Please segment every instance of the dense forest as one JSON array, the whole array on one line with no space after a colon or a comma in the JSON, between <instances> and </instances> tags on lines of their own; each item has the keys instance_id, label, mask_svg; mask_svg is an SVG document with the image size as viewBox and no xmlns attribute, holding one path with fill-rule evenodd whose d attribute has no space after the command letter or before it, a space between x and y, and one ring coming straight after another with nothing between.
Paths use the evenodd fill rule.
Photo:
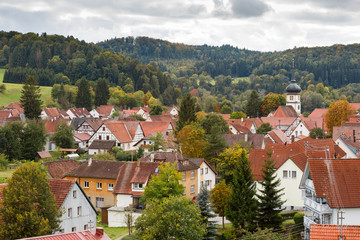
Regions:
<instances>
[{"instance_id":1,"label":"dense forest","mask_svg":"<svg viewBox=\"0 0 360 240\"><path fill-rule=\"evenodd\" d=\"M58 35L48 35L44 33L40 35L33 33L22 34L17 32L8 32L0 31L0 68L7 68L4 78L4 82L15 83L23 83L29 74L35 76L40 85L45 86L52 86L55 84L74 84L84 77L88 80L94 82L101 78L107 79L111 86L119 86L130 92L141 90L146 93L150 91L153 97L160 99L164 104L169 105L176 103L176 99L172 82L170 76L165 74L155 64L143 64L137 59L130 58L111 51L106 51L94 44L79 40L71 36L66 37Z\"/></svg>"}]
</instances>

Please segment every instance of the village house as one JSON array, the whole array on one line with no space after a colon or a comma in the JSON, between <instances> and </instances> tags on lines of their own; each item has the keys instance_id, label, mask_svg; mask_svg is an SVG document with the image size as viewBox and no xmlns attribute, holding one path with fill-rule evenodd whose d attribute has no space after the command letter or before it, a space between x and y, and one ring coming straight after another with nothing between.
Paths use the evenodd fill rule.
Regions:
<instances>
[{"instance_id":1,"label":"village house","mask_svg":"<svg viewBox=\"0 0 360 240\"><path fill-rule=\"evenodd\" d=\"M75 107L68 109L66 112L68 115L70 119L79 118L90 118L91 116L91 115L87 109L85 108L76 108Z\"/></svg>"},{"instance_id":2,"label":"village house","mask_svg":"<svg viewBox=\"0 0 360 240\"><path fill-rule=\"evenodd\" d=\"M90 111L91 116L94 118L108 119L111 118L112 114L115 113L115 109L114 106L110 105L101 105L101 106L97 108Z\"/></svg>"},{"instance_id":3,"label":"village house","mask_svg":"<svg viewBox=\"0 0 360 240\"><path fill-rule=\"evenodd\" d=\"M58 179L62 179L65 175L67 173L76 168L80 166L80 163L76 161L73 159L63 159L65 160L47 161L41 163L45 166L46 166L48 173L49 174L51 178Z\"/></svg>"},{"instance_id":4,"label":"village house","mask_svg":"<svg viewBox=\"0 0 360 240\"><path fill-rule=\"evenodd\" d=\"M305 211L304 223L305 229L305 239L310 239L309 234L310 230L314 224L339 224L340 220L344 226L349 225L360 225L360 203L359 199L360 193L360 163L359 159L334 159L330 157L319 159L309 159L308 161L299 187L305 191L304 201Z\"/></svg>"},{"instance_id":5,"label":"village house","mask_svg":"<svg viewBox=\"0 0 360 240\"><path fill-rule=\"evenodd\" d=\"M107 206L111 206L115 205L113 191L115 186L119 171L124 162L112 161L108 161L94 160L90 159L76 168L69 172L65 174L64 179L76 180L81 186L91 202L99 211L101 207Z\"/></svg>"},{"instance_id":6,"label":"village house","mask_svg":"<svg viewBox=\"0 0 360 240\"><path fill-rule=\"evenodd\" d=\"M79 118L74 118L73 120L72 118L71 124L74 128L75 129L75 133L86 133L90 135L91 136L98 130L101 125L102 125L103 121L99 119L95 119Z\"/></svg>"},{"instance_id":7,"label":"village house","mask_svg":"<svg viewBox=\"0 0 360 240\"><path fill-rule=\"evenodd\" d=\"M58 109L56 108L45 108L41 111L40 118L43 120L54 120L62 118L62 116Z\"/></svg>"}]
</instances>

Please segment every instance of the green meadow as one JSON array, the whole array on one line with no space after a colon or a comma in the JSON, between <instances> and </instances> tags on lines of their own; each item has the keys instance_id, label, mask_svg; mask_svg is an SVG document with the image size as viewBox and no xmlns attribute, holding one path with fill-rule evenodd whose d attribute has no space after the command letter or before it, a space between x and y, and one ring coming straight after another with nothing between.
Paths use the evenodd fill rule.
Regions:
<instances>
[{"instance_id":1,"label":"green meadow","mask_svg":"<svg viewBox=\"0 0 360 240\"><path fill-rule=\"evenodd\" d=\"M18 102L20 99L21 92L23 84L4 83L6 88L6 89L5 93L0 93L0 106L6 106L12 102ZM45 103L46 99L51 98L51 91L52 87L45 87L41 86L40 89L41 89L42 99ZM0 83L3 83L3 78L5 73L5 69L0 69Z\"/></svg>"}]
</instances>

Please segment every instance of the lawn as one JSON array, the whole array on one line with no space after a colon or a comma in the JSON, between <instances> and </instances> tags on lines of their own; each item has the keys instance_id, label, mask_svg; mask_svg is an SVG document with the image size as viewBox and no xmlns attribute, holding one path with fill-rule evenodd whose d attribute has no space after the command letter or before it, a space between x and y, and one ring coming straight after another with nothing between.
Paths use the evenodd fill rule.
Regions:
<instances>
[{"instance_id":1,"label":"lawn","mask_svg":"<svg viewBox=\"0 0 360 240\"><path fill-rule=\"evenodd\" d=\"M104 232L113 240L119 238L121 236L126 235L124 234L128 233L128 228L124 227L108 227L108 225L107 224L103 224L99 221L101 221L101 214L99 214L97 218L97 227L100 227L104 228Z\"/></svg>"},{"instance_id":2,"label":"lawn","mask_svg":"<svg viewBox=\"0 0 360 240\"><path fill-rule=\"evenodd\" d=\"M0 178L9 178L11 177L13 173L16 169L8 169L0 171Z\"/></svg>"},{"instance_id":3,"label":"lawn","mask_svg":"<svg viewBox=\"0 0 360 240\"><path fill-rule=\"evenodd\" d=\"M0 106L6 106L12 102L18 102L20 99L21 92L23 84L4 83L6 88L5 93L1 94L0 95ZM40 86L42 96L41 98L44 102L49 98L51 98L51 91L52 87L46 87ZM4 82L3 81L3 77L5 72L5 69L0 69L0 83Z\"/></svg>"}]
</instances>

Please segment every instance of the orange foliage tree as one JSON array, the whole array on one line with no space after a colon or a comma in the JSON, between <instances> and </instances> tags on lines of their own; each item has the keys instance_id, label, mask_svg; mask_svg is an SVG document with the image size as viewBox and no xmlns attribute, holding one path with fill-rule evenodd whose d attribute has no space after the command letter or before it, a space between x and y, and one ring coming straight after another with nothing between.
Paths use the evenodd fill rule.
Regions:
<instances>
[{"instance_id":1,"label":"orange foliage tree","mask_svg":"<svg viewBox=\"0 0 360 240\"><path fill-rule=\"evenodd\" d=\"M188 157L195 158L199 158L204 157L205 151L205 150L207 143L205 140L205 131L201 126L201 125L197 123L193 123L184 127L178 132L177 139L178 147L181 152Z\"/></svg>"},{"instance_id":2,"label":"orange foliage tree","mask_svg":"<svg viewBox=\"0 0 360 240\"><path fill-rule=\"evenodd\" d=\"M280 105L284 105L286 104L286 100L284 96L279 94L271 93L269 93L264 97L262 101L261 108L262 111L264 116L266 116L271 112L277 109Z\"/></svg>"},{"instance_id":3,"label":"orange foliage tree","mask_svg":"<svg viewBox=\"0 0 360 240\"><path fill-rule=\"evenodd\" d=\"M344 122L348 121L348 119L349 115L354 114L355 111L348 102L349 101L343 100L339 100L331 103L331 104L328 111L326 112L325 117L325 122L328 130L332 135L333 131L333 127L335 126L339 126Z\"/></svg>"}]
</instances>

